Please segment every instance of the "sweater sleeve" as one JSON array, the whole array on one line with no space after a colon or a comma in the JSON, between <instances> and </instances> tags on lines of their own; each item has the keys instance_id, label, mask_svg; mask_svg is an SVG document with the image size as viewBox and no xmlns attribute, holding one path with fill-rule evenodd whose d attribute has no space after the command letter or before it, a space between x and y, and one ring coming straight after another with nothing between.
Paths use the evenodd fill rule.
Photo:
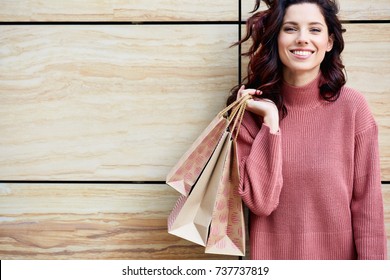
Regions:
<instances>
[{"instance_id":1,"label":"sweater sleeve","mask_svg":"<svg viewBox=\"0 0 390 280\"><path fill-rule=\"evenodd\" d=\"M273 212L278 205L283 182L282 177L281 135L280 131L276 134L271 134L269 127L264 124L261 125L262 120L258 118L250 118L248 114L244 120L237 138L240 177L239 192L244 202L251 212L259 216L264 215L268 216Z\"/></svg>"},{"instance_id":2,"label":"sweater sleeve","mask_svg":"<svg viewBox=\"0 0 390 280\"><path fill-rule=\"evenodd\" d=\"M358 259L386 259L387 255L386 251L387 245L384 223L384 214L381 185L380 176L378 143L378 132L376 124L375 124L355 135L355 157L354 180L353 193L351 205L351 209L355 244L358 256Z\"/></svg>"}]
</instances>

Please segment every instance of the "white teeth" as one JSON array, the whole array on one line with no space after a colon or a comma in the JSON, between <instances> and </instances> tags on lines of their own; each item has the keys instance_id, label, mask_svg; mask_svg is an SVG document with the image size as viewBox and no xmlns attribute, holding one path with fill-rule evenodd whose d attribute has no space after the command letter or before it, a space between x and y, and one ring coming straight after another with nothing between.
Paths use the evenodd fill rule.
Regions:
<instances>
[{"instance_id":1,"label":"white teeth","mask_svg":"<svg viewBox=\"0 0 390 280\"><path fill-rule=\"evenodd\" d=\"M311 54L313 52L309 51L292 51L293 54L303 56L307 56Z\"/></svg>"}]
</instances>

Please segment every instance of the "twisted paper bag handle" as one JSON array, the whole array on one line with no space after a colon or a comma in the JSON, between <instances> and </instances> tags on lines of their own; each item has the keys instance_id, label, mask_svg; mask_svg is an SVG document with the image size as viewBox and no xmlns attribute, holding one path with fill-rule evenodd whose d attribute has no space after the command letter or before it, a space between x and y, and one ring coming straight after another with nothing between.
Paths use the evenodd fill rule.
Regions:
<instances>
[{"instance_id":1,"label":"twisted paper bag handle","mask_svg":"<svg viewBox=\"0 0 390 280\"><path fill-rule=\"evenodd\" d=\"M237 140L237 136L238 136L242 121L245 111L247 105L247 101L253 98L250 94L243 96L233 102L228 106L222 110L217 114L221 117L224 117L226 113L232 110L230 114L226 117L228 121L228 122L229 127L233 121L233 125L230 132L234 132L236 129L235 141Z\"/></svg>"}]
</instances>

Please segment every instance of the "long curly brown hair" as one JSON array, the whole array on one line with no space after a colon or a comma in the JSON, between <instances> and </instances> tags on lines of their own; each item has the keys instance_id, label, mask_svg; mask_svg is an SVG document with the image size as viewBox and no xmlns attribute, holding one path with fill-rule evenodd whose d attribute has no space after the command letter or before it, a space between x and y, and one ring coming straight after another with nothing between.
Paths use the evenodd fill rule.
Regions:
<instances>
[{"instance_id":1,"label":"long curly brown hair","mask_svg":"<svg viewBox=\"0 0 390 280\"><path fill-rule=\"evenodd\" d=\"M282 72L283 66L278 53L278 36L281 29L286 9L291 5L303 3L313 3L318 5L323 15L328 28L329 35L333 36L333 47L331 51L327 52L320 66L323 79L321 82L320 93L323 98L328 101L334 101L338 99L341 87L347 82L344 73L344 67L340 55L344 48L344 40L342 34L345 30L337 16L339 9L336 0L262 0L267 5L268 9L264 11L260 11L256 12L260 6L261 0L256 1L252 16L247 20L246 25L247 31L245 37L234 45L239 45L252 38L252 44L248 51L242 54L249 57L248 74L243 80L241 84L236 86L231 90L231 94L227 100L227 104L231 103L236 99L238 90L242 84L247 88L259 89L263 92L262 97L272 100L276 105L284 118L287 114L287 110L283 103L283 98L280 92L283 80Z\"/></svg>"}]
</instances>

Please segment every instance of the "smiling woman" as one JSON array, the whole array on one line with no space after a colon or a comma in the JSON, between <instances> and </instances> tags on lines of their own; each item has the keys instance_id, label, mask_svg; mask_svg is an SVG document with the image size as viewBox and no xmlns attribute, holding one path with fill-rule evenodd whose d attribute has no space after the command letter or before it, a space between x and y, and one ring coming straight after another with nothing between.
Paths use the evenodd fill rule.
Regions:
<instances>
[{"instance_id":1,"label":"smiling woman","mask_svg":"<svg viewBox=\"0 0 390 280\"><path fill-rule=\"evenodd\" d=\"M248 75L242 84L233 88L228 103L247 94L254 95L248 103L237 140L238 155L240 162L240 195L250 211L250 250L252 259L386 259L386 239L380 177L377 125L365 99L360 92L345 86L344 66L341 60L341 53L344 48L343 29L337 17L338 10L337 3L332 0L264 0L268 8L255 13L247 22L247 34L239 44L251 39L253 43L246 54L249 56ZM257 0L255 10L260 7Z\"/></svg>"}]
</instances>

